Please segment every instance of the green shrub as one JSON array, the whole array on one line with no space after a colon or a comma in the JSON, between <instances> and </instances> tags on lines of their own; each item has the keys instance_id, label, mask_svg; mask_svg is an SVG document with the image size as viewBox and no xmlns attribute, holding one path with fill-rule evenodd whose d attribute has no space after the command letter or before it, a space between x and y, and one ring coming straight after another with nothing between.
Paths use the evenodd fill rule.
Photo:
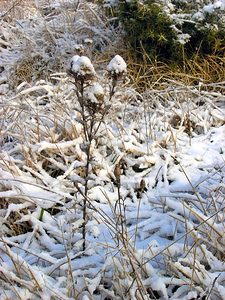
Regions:
<instances>
[{"instance_id":1,"label":"green shrub","mask_svg":"<svg viewBox=\"0 0 225 300\"><path fill-rule=\"evenodd\" d=\"M125 31L128 43L131 47L132 51L140 58L145 54L152 59L157 58L162 61L180 63L185 58L191 58L197 54L203 56L210 54L223 56L225 45L225 20L223 8L212 4L206 5L204 1L198 1L198 5L193 1L183 1L179 0L169 1L165 1L147 0L143 1L137 0L121 0L114 3L114 10L122 25Z\"/></svg>"},{"instance_id":2,"label":"green shrub","mask_svg":"<svg viewBox=\"0 0 225 300\"><path fill-rule=\"evenodd\" d=\"M224 54L225 40L225 17L223 8L216 7L216 1L214 5L209 1L201 1L195 8L196 3L195 1L183 2L178 0L174 2L176 3L175 10L178 20L179 18L179 14L186 14L186 20L180 23L175 19L174 21L178 29L184 33L190 36L189 42L185 43L184 48L186 56L190 57L197 52L202 56L209 55L217 55L221 56ZM179 4L179 11L178 8L178 2Z\"/></svg>"},{"instance_id":3,"label":"green shrub","mask_svg":"<svg viewBox=\"0 0 225 300\"><path fill-rule=\"evenodd\" d=\"M179 57L178 52L180 55L181 50L176 40L176 35L171 26L173 25L172 21L166 14L163 10L162 5L158 4L154 1L149 0L144 4L140 4L139 1L133 1L129 2L125 1L120 1L118 8L118 16L125 30L130 45L137 54L139 56L145 52L152 58L157 57L162 60L167 59L175 59Z\"/></svg>"}]
</instances>

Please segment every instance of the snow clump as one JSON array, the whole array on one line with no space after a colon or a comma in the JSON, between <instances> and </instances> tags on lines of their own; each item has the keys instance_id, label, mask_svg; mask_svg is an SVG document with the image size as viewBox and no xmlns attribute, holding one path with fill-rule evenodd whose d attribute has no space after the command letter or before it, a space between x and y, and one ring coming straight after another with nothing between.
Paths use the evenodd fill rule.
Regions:
<instances>
[{"instance_id":1,"label":"snow clump","mask_svg":"<svg viewBox=\"0 0 225 300\"><path fill-rule=\"evenodd\" d=\"M96 73L95 74L95 70L89 58L85 56L82 56L76 55L72 57L71 61L70 70L73 75L80 78L89 77L95 77Z\"/></svg>"},{"instance_id":2,"label":"snow clump","mask_svg":"<svg viewBox=\"0 0 225 300\"><path fill-rule=\"evenodd\" d=\"M181 33L183 34L178 34L178 40L180 44L184 45L190 40L191 36L189 34L185 34Z\"/></svg>"},{"instance_id":3,"label":"snow clump","mask_svg":"<svg viewBox=\"0 0 225 300\"><path fill-rule=\"evenodd\" d=\"M94 83L93 85L88 88L88 90L87 90L85 95L88 100L94 103L99 103L103 102L104 98L104 93L105 95L103 87L98 83Z\"/></svg>"},{"instance_id":4,"label":"snow clump","mask_svg":"<svg viewBox=\"0 0 225 300\"><path fill-rule=\"evenodd\" d=\"M120 55L116 55L110 62L107 67L107 70L112 74L119 74L126 73L127 69L127 65L124 60Z\"/></svg>"},{"instance_id":5,"label":"snow clump","mask_svg":"<svg viewBox=\"0 0 225 300\"><path fill-rule=\"evenodd\" d=\"M214 8L216 9L225 10L225 1L224 0L222 1L218 1L214 2Z\"/></svg>"}]
</instances>

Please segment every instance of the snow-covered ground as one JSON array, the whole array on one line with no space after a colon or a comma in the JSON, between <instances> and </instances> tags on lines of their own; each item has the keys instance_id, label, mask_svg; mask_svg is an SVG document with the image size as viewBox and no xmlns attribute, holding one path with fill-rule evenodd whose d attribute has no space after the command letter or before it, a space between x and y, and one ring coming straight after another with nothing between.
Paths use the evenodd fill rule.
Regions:
<instances>
[{"instance_id":1,"label":"snow-covered ground","mask_svg":"<svg viewBox=\"0 0 225 300\"><path fill-rule=\"evenodd\" d=\"M89 169L87 198L84 189L86 178L87 152L80 107L73 78L65 72L73 55L80 54L77 41L56 28L52 37L55 41L55 56L50 60L54 47L40 46L44 39L43 32L44 25L50 37L53 29L50 25L57 23L62 15L55 12L49 20L36 14L31 21L18 21L19 27L1 20L4 45L0 40L0 64L3 68L0 76L0 147L0 222L1 226L0 249L0 299L157 299L189 300L194 299L225 299L225 131L225 82L206 85L201 82L196 86L185 86L176 82L165 83L160 90L149 89L140 95L121 79L112 94L113 79L108 76L112 68L124 73L126 65L119 56L107 66L108 62L101 64L88 61L92 74L96 76L93 66L98 74L92 89L86 86L87 95L101 92L101 100L106 103L107 111L103 119L96 119L96 135L91 144L91 159ZM41 58L36 67L46 75L45 79L39 77L28 83L15 79L17 64L26 57L23 50L25 39L34 44L30 57L34 58L38 52ZM86 236L85 251L83 251L83 212L84 197L87 203ZM97 41L103 46L107 44L108 32L103 40L101 28L95 32L95 48ZM76 28L81 28L87 12L86 8L78 13ZM87 61L77 56L72 71L78 72L82 62ZM91 36L95 27L85 20L86 27L93 26ZM90 13L94 14L94 6L90 6ZM82 32L83 41L87 38L86 33ZM64 46L63 39L69 50L68 54ZM71 46L66 43L71 39ZM119 165L119 176L116 170Z\"/></svg>"}]
</instances>

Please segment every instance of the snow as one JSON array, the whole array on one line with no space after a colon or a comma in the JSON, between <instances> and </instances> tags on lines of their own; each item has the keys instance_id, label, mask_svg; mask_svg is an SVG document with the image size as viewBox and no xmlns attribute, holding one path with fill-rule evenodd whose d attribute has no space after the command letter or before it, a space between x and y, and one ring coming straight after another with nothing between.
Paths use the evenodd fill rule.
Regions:
<instances>
[{"instance_id":1,"label":"snow","mask_svg":"<svg viewBox=\"0 0 225 300\"><path fill-rule=\"evenodd\" d=\"M89 87L85 93L85 96L90 102L95 103L99 103L103 102L104 98L104 94L105 94L103 87L98 83L95 83Z\"/></svg>"},{"instance_id":2,"label":"snow","mask_svg":"<svg viewBox=\"0 0 225 300\"><path fill-rule=\"evenodd\" d=\"M172 128L164 121L170 119L172 112L182 116L186 110L185 94L177 89L175 93L180 102L175 103L168 98L166 107L157 96L158 91L148 91L145 102L132 104L121 102L121 94L115 97L112 109L120 108L107 121L101 129L98 147L93 152L93 173L90 177L90 187L89 196L95 209L89 208L89 219L87 223L87 256L82 256L82 242L80 229L83 223L79 206L82 201L81 195L77 194L73 197L74 187L70 180L78 181L82 185L81 169L85 164L85 156L81 149L83 141L82 135L65 141L63 136L57 135L55 141L45 141L45 134L40 142L25 147L19 146L16 151L1 156L10 167L6 168L2 165L1 177L6 189L1 195L7 197L20 197L20 203L10 203L5 216L8 221L13 213L18 212L21 216L17 224L29 223L33 231L25 234L14 241L14 247L19 244L19 255L25 258L31 269L36 271L36 264L49 286L53 276L57 283L57 289L64 299L64 278L71 267L80 292L85 291L84 297L93 296L96 289L101 289L102 271L106 267L107 258L115 255L114 261L107 265L108 270L118 269L122 272L124 263L119 262L116 244L114 240L116 217L113 209L118 199L117 188L113 182L113 172L115 164L123 160L126 167L121 177L121 196L126 206L126 219L131 248L135 240L135 246L144 261L149 260L153 269L152 274L144 283L159 293L163 299L188 299L195 295L199 295L197 291L190 292L182 279L183 289L179 288L172 297L166 286L167 278L157 263L151 259L154 254L162 265L159 254L170 245L169 252L175 260L174 267L191 275L185 260L176 261L176 257L182 258L185 229L192 231L196 225L196 216L206 221L205 226L213 226L217 232L221 232L214 219L207 221L202 205L211 209L211 192L215 193L218 208L222 205L224 199L215 192L224 175L225 127L222 123L223 110L223 96L219 94L212 101L208 99L205 103L206 110L198 106L198 98L193 99L192 106L193 120L197 114L204 122L205 130L198 134L194 129L191 138L181 128ZM23 172L17 151L25 151L28 156L31 149L41 174ZM146 102L150 96L158 103L158 107L153 106L149 111L152 128L155 138L146 140L145 122ZM86 88L88 98L100 94L108 97L107 92L98 82ZM223 265L210 251L211 269L206 275L213 279L218 268L223 271ZM49 171L54 167L61 171L55 178L45 172L42 157L48 157ZM57 84L64 86L69 107L74 107L74 96L64 81ZM47 111L45 106L39 108L43 117L56 109L53 101ZM138 191L142 177L145 181L147 187L142 192ZM67 109L60 117L60 124L64 123L68 118ZM71 264L65 256L65 244L74 246L68 249ZM133 282L128 277L121 281L126 288ZM112 120L123 115L124 130L118 121ZM54 215L47 209L57 207L59 211ZM43 220L39 220L41 207L45 208ZM176 149L174 149L174 140L168 130L176 137ZM48 206L41 198L49 200L52 205ZM160 146L165 138L168 147ZM6 242L12 245L13 238L8 238ZM57 130L52 122L51 132ZM33 123L29 123L30 130L34 130ZM37 257L33 254L38 250L41 254ZM74 118L72 126L78 126ZM111 151L107 154L106 147L110 147ZM193 239L189 238L188 242L190 246ZM205 90L198 97L204 97ZM217 290L222 291L221 283ZM134 294L136 290L131 290L130 295ZM187 255L191 259L193 252ZM47 297L47 290L42 296ZM161 90L163 97L167 94ZM72 128L67 127L68 134ZM23 213L28 209L30 214ZM48 132L50 128L42 128ZM198 238L202 238L200 230ZM46 264L38 263L38 259ZM29 94L34 100L35 95ZM186 228L182 225L187 221ZM174 244L174 239L180 239ZM32 168L25 168L31 172ZM15 172L13 177L10 172ZM98 174L96 179L93 174ZM27 250L29 255L24 255Z\"/></svg>"},{"instance_id":3,"label":"snow","mask_svg":"<svg viewBox=\"0 0 225 300\"><path fill-rule=\"evenodd\" d=\"M207 13L212 14L214 11L214 5L212 4L208 4L210 5L206 5L203 7L203 11Z\"/></svg>"},{"instance_id":4,"label":"snow","mask_svg":"<svg viewBox=\"0 0 225 300\"><path fill-rule=\"evenodd\" d=\"M215 1L214 4L214 8L217 9L219 8L221 10L225 10L225 1L224 0L222 1Z\"/></svg>"},{"instance_id":5,"label":"snow","mask_svg":"<svg viewBox=\"0 0 225 300\"><path fill-rule=\"evenodd\" d=\"M192 17L192 19L198 21L199 22L203 21L205 17L203 12L198 11L198 12L195 13Z\"/></svg>"},{"instance_id":6,"label":"snow","mask_svg":"<svg viewBox=\"0 0 225 300\"><path fill-rule=\"evenodd\" d=\"M83 77L87 75L94 76L96 74L93 66L89 58L85 56L80 56L76 55L72 57L71 64L71 72L79 76Z\"/></svg>"},{"instance_id":7,"label":"snow","mask_svg":"<svg viewBox=\"0 0 225 300\"><path fill-rule=\"evenodd\" d=\"M183 45L185 44L190 40L191 36L188 34L178 34L178 37L177 35L179 43Z\"/></svg>"},{"instance_id":8,"label":"snow","mask_svg":"<svg viewBox=\"0 0 225 300\"><path fill-rule=\"evenodd\" d=\"M107 69L110 73L114 74L118 74L126 72L127 66L127 65L124 60L120 55L116 55L110 62L107 67Z\"/></svg>"}]
</instances>

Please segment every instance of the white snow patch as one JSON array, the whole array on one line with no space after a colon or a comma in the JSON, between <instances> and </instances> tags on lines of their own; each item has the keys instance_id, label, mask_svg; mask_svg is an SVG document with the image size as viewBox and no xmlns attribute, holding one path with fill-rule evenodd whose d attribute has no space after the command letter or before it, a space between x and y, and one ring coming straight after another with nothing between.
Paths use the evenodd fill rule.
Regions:
<instances>
[{"instance_id":1,"label":"white snow patch","mask_svg":"<svg viewBox=\"0 0 225 300\"><path fill-rule=\"evenodd\" d=\"M120 55L116 55L110 62L107 67L107 69L110 73L115 74L125 73L127 69L127 65L124 60Z\"/></svg>"},{"instance_id":2,"label":"white snow patch","mask_svg":"<svg viewBox=\"0 0 225 300\"><path fill-rule=\"evenodd\" d=\"M72 57L71 64L71 69L70 69L72 73L76 74L78 76L84 76L89 75L94 76L96 75L95 70L92 64L90 59L86 56L80 56L76 55Z\"/></svg>"},{"instance_id":3,"label":"white snow patch","mask_svg":"<svg viewBox=\"0 0 225 300\"><path fill-rule=\"evenodd\" d=\"M104 95L105 93L103 88L99 83L95 83L89 87L85 92L85 97L90 101L93 103L99 103L103 101L104 99Z\"/></svg>"}]
</instances>

